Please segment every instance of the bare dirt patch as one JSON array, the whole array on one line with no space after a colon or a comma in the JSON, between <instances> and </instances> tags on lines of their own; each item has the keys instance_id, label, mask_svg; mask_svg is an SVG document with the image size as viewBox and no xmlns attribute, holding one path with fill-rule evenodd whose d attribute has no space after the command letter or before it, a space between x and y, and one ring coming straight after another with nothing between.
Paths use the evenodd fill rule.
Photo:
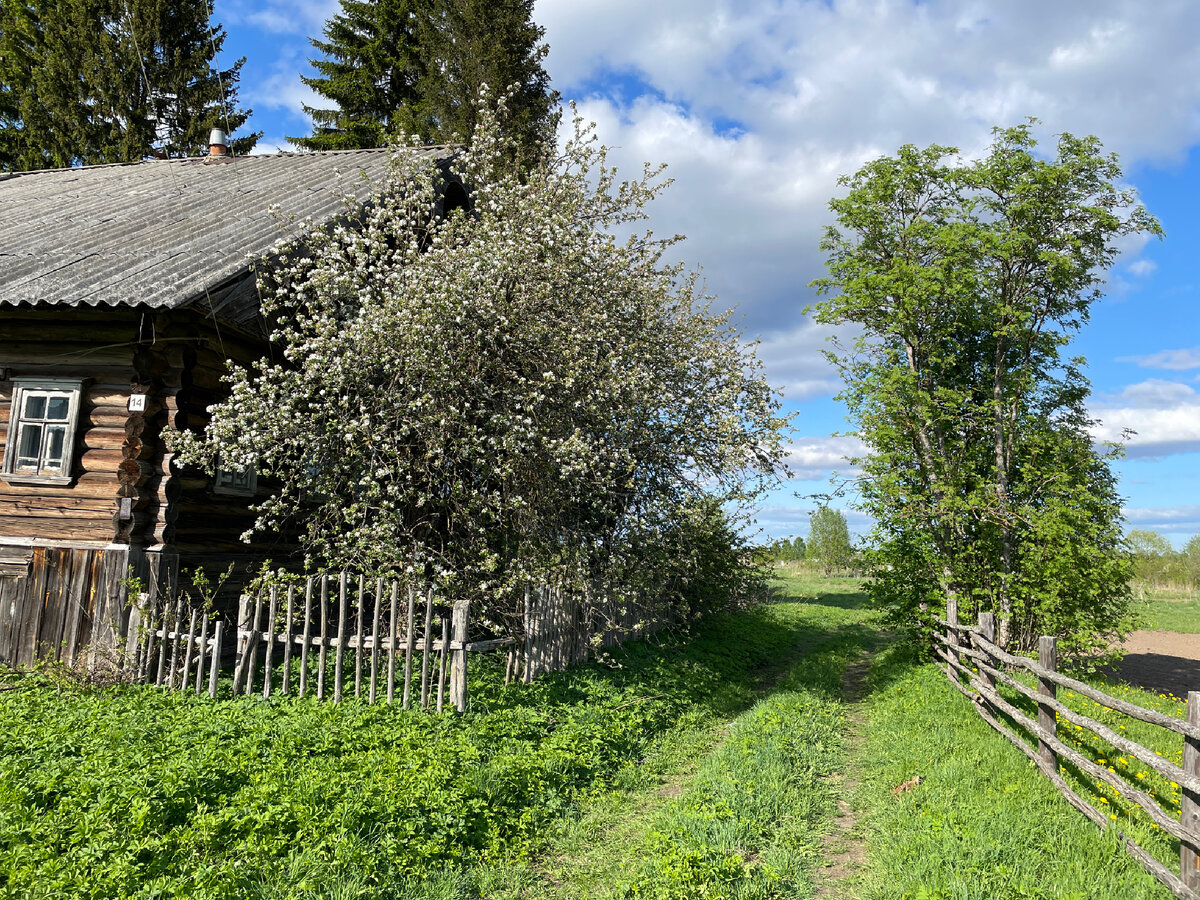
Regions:
<instances>
[{"instance_id":1,"label":"bare dirt patch","mask_svg":"<svg viewBox=\"0 0 1200 900\"><path fill-rule=\"evenodd\" d=\"M1168 692L1183 699L1189 690L1200 690L1200 635L1160 631L1135 631L1121 646L1127 653L1121 662L1110 669L1112 675L1127 682L1159 693Z\"/></svg>"}]
</instances>

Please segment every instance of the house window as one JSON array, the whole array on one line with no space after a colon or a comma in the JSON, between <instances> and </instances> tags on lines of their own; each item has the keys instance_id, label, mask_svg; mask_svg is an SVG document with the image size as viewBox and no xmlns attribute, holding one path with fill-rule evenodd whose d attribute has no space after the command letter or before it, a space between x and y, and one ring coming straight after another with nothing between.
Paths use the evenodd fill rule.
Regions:
<instances>
[{"instance_id":1,"label":"house window","mask_svg":"<svg viewBox=\"0 0 1200 900\"><path fill-rule=\"evenodd\" d=\"M82 391L82 379L12 379L13 393L3 470L3 480L13 483L69 484L72 479L75 429L78 418Z\"/></svg>"},{"instance_id":2,"label":"house window","mask_svg":"<svg viewBox=\"0 0 1200 900\"><path fill-rule=\"evenodd\" d=\"M253 466L247 467L244 471L240 472L230 468L224 468L220 460L218 459L214 477L213 493L224 495L253 497L256 491L256 472Z\"/></svg>"}]
</instances>

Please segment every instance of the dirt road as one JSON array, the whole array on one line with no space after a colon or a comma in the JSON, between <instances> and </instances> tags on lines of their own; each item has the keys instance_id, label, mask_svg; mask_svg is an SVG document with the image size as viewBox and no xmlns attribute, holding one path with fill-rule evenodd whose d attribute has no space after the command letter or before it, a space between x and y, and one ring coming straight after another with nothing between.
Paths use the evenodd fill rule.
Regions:
<instances>
[{"instance_id":1,"label":"dirt road","mask_svg":"<svg viewBox=\"0 0 1200 900\"><path fill-rule=\"evenodd\" d=\"M1189 690L1200 690L1200 635L1160 631L1136 631L1122 645L1127 654L1123 661L1114 668L1113 674L1130 683L1158 692L1167 692L1185 700Z\"/></svg>"}]
</instances>

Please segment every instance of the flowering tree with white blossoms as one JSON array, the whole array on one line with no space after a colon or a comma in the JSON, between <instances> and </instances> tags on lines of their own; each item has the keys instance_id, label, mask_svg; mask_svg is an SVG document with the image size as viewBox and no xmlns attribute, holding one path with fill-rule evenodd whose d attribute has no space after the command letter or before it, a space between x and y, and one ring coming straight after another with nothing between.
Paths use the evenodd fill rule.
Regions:
<instances>
[{"instance_id":1,"label":"flowering tree with white blossoms","mask_svg":"<svg viewBox=\"0 0 1200 900\"><path fill-rule=\"evenodd\" d=\"M619 182L593 132L578 119L564 150L522 175L512 171L492 112L451 166L471 191L470 209L440 214L447 171L399 149L384 188L368 204L349 205L341 223L321 229L299 228L295 239L261 268L260 293L283 359L231 370L229 399L215 407L205 436L185 435L178 450L185 461L211 469L219 449L222 467L256 469L278 487L258 508L260 530L304 529L306 563L380 572L415 572L452 592L472 594L499 615L527 584L552 572L688 594L699 571L744 577L737 534L728 521L774 478L782 462L779 404L751 350L680 265L664 262L663 252L679 238L659 239L647 232L621 239L665 184L649 165L638 180ZM714 541L728 558L713 564Z\"/></svg>"}]
</instances>

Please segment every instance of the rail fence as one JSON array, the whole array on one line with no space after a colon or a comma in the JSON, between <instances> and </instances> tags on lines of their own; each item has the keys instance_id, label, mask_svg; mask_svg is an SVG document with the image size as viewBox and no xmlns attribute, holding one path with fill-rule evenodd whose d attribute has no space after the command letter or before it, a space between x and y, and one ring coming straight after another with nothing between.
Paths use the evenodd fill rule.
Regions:
<instances>
[{"instance_id":1,"label":"rail fence","mask_svg":"<svg viewBox=\"0 0 1200 900\"><path fill-rule=\"evenodd\" d=\"M651 634L674 621L669 608L591 589L570 589L557 584L527 590L516 634L498 635L472 625L470 604L465 600L446 602L426 585L343 573L309 576L301 582L268 587L241 596L236 623L206 615L180 594L152 596L131 608L119 665L136 681L216 697L222 669L233 661L232 695L308 696L340 702L348 695L372 703L383 701L441 711L448 705L462 712L467 704L468 654L506 651L505 681L532 681L535 677L582 663L599 651Z\"/></svg>"},{"instance_id":2,"label":"rail fence","mask_svg":"<svg viewBox=\"0 0 1200 900\"><path fill-rule=\"evenodd\" d=\"M978 626L959 625L955 603L948 605L947 620L935 619L945 632L933 631L933 654L945 663L944 669L952 685L971 700L979 716L1030 758L1071 805L1101 828L1109 827L1109 817L1078 795L1059 773L1060 759L1110 786L1122 797L1140 807L1159 828L1180 841L1180 872L1178 877L1126 834L1118 832L1125 849L1180 900L1200 900L1200 691L1188 692L1186 718L1182 720L1126 702L1058 672L1056 638L1040 637L1038 661L1007 653L996 645L993 614L980 614ZM1181 787L1181 811L1178 819L1164 810L1151 794L1135 787L1115 772L1080 753L1058 737L1057 722L1059 718L1089 732ZM1073 710L1056 698L1060 686L1134 719L1160 726L1181 736L1183 743L1182 768L1095 720ZM1031 718L1000 694L998 683L1012 689L1037 704L1037 719ZM1011 670L1027 671L1037 678L1036 690L1013 676ZM1001 721L1001 714L1038 742L1035 750L1025 738Z\"/></svg>"}]
</instances>

